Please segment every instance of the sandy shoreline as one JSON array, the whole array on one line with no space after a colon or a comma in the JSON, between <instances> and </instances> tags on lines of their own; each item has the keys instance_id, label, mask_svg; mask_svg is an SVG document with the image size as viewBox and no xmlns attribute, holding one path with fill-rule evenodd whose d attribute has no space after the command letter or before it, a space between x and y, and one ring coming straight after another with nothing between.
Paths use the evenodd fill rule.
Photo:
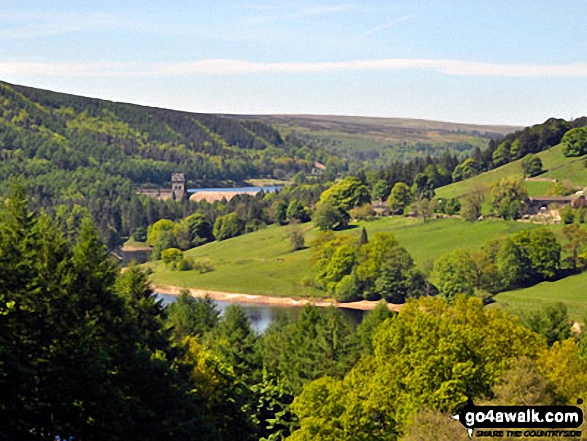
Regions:
<instances>
[{"instance_id":1,"label":"sandy shoreline","mask_svg":"<svg viewBox=\"0 0 587 441\"><path fill-rule=\"evenodd\" d=\"M377 306L378 302L362 300L357 302L345 303L336 302L332 299L296 299L289 297L281 297L258 295L239 293L232 293L219 291L196 289L189 289L190 295L196 297L204 297L208 295L215 300L262 304L287 307L290 306L303 306L307 304L312 304L316 306L325 307L331 306L362 310L372 310ZM155 292L168 295L178 295L183 288L177 286L152 284L152 288ZM399 312L403 305L392 304L388 303L387 305L390 310Z\"/></svg>"}]
</instances>

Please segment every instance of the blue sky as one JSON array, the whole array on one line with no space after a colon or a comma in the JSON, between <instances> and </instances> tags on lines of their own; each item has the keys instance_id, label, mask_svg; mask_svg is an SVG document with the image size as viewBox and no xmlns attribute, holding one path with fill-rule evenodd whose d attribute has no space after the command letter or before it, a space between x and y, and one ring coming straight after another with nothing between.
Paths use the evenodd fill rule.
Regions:
<instances>
[{"instance_id":1,"label":"blue sky","mask_svg":"<svg viewBox=\"0 0 587 441\"><path fill-rule=\"evenodd\" d=\"M314 0L301 2L206 0L155 1L3 0L0 12L0 80L88 96L191 111L229 113L294 113L408 117L472 123L533 124L552 116L574 118L587 114L587 4L584 0L542 1L511 0L377 1Z\"/></svg>"}]
</instances>

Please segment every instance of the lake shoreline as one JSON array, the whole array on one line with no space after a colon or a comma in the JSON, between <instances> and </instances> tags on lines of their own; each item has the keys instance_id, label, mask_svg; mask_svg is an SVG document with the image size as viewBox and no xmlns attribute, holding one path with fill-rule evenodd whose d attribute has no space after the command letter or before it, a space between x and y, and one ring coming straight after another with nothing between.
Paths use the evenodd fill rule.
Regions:
<instances>
[{"instance_id":1,"label":"lake shoreline","mask_svg":"<svg viewBox=\"0 0 587 441\"><path fill-rule=\"evenodd\" d=\"M345 303L337 302L333 299L297 299L290 297L282 297L236 293L190 288L189 291L191 296L199 298L204 298L207 294L212 300L243 303L250 303L288 307L301 307L309 304L321 307L335 306L335 307L368 311L375 308L379 302L365 300L354 302ZM153 291L160 294L171 295L176 296L180 294L182 287L170 285L164 285L153 283L151 286ZM402 309L403 305L387 303L387 307L392 311L398 312Z\"/></svg>"}]
</instances>

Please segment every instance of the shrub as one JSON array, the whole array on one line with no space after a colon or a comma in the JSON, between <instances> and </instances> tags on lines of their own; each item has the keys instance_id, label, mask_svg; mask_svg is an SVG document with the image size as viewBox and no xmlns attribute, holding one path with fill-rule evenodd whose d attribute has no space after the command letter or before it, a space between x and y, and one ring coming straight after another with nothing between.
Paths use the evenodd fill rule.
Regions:
<instances>
[{"instance_id":1,"label":"shrub","mask_svg":"<svg viewBox=\"0 0 587 441\"><path fill-rule=\"evenodd\" d=\"M176 248L169 248L162 251L161 254L161 259L165 264L167 268L175 269L179 263L183 260L183 252Z\"/></svg>"},{"instance_id":2,"label":"shrub","mask_svg":"<svg viewBox=\"0 0 587 441\"><path fill-rule=\"evenodd\" d=\"M304 248L305 244L304 234L296 222L288 228L288 235L290 242L290 247L292 251L296 251Z\"/></svg>"},{"instance_id":3,"label":"shrub","mask_svg":"<svg viewBox=\"0 0 587 441\"><path fill-rule=\"evenodd\" d=\"M146 242L147 238L147 232L145 228L143 227L139 227L134 230L132 237L135 241L140 242Z\"/></svg>"},{"instance_id":4,"label":"shrub","mask_svg":"<svg viewBox=\"0 0 587 441\"><path fill-rule=\"evenodd\" d=\"M345 275L336 286L334 290L334 299L339 302L350 302L358 299L358 288L356 279L354 275Z\"/></svg>"},{"instance_id":5,"label":"shrub","mask_svg":"<svg viewBox=\"0 0 587 441\"><path fill-rule=\"evenodd\" d=\"M352 209L348 212L352 220L366 220L372 218L375 214L370 203L368 203Z\"/></svg>"},{"instance_id":6,"label":"shrub","mask_svg":"<svg viewBox=\"0 0 587 441\"><path fill-rule=\"evenodd\" d=\"M178 261L176 265L176 269L180 271L188 271L193 269L194 267L194 259L189 257L185 258L183 258L179 261Z\"/></svg>"},{"instance_id":7,"label":"shrub","mask_svg":"<svg viewBox=\"0 0 587 441\"><path fill-rule=\"evenodd\" d=\"M192 260L193 262L192 266L194 270L198 271L200 274L205 273L212 272L214 269L212 265L210 260L206 258L202 258L204 259L199 259L195 261Z\"/></svg>"},{"instance_id":8,"label":"shrub","mask_svg":"<svg viewBox=\"0 0 587 441\"><path fill-rule=\"evenodd\" d=\"M570 130L566 133L562 140L563 151L564 155L568 157L575 156L581 156L587 153L587 127L581 127Z\"/></svg>"},{"instance_id":9,"label":"shrub","mask_svg":"<svg viewBox=\"0 0 587 441\"><path fill-rule=\"evenodd\" d=\"M567 205L559 211L561 217L561 221L565 224L571 224L574 222L575 218L575 214L573 210L570 206Z\"/></svg>"}]
</instances>

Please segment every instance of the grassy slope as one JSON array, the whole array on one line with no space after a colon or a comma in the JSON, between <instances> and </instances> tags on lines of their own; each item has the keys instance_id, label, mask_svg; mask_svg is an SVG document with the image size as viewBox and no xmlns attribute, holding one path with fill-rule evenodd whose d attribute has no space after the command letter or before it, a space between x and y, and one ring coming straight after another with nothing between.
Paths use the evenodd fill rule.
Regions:
<instances>
[{"instance_id":1,"label":"grassy slope","mask_svg":"<svg viewBox=\"0 0 587 441\"><path fill-rule=\"evenodd\" d=\"M537 155L543 161L543 168L547 171L539 177L562 180L569 179L574 185L587 187L587 168L583 166L583 158L565 158L560 145L547 151L541 152ZM451 184L436 190L437 196L444 198L461 196L468 193L475 185L490 185L506 177L512 177L523 178L521 163L521 159L498 168L466 180ZM526 182L530 196L545 196L550 184L546 182Z\"/></svg>"},{"instance_id":2,"label":"grassy slope","mask_svg":"<svg viewBox=\"0 0 587 441\"><path fill-rule=\"evenodd\" d=\"M529 288L522 289L498 294L496 297L498 304L503 304L516 309L532 309L550 303L561 301L566 304L572 319L584 322L587 320L587 291L585 287L587 284L587 273L578 274L555 282L544 282Z\"/></svg>"},{"instance_id":3,"label":"grassy slope","mask_svg":"<svg viewBox=\"0 0 587 441\"><path fill-rule=\"evenodd\" d=\"M312 250L308 249L292 253L288 248L287 227L272 226L260 231L224 241L211 243L188 251L185 255L197 258L210 258L215 271L205 274L198 274L193 271L183 272L166 270L160 262L151 265L156 269L151 279L157 283L196 288L234 292L280 296L323 296L324 292L300 285L303 278L312 278L310 259ZM534 226L526 223L491 221L476 223L466 223L458 219L441 219L424 224L419 220L395 217L357 224L365 227L370 235L379 231L390 231L394 233L402 246L406 247L418 264L433 260L442 254L460 248L473 249L478 248L488 240L498 235L505 235ZM306 234L306 244L310 243L317 231L309 229ZM359 234L359 228L353 228L337 234Z\"/></svg>"}]
</instances>

